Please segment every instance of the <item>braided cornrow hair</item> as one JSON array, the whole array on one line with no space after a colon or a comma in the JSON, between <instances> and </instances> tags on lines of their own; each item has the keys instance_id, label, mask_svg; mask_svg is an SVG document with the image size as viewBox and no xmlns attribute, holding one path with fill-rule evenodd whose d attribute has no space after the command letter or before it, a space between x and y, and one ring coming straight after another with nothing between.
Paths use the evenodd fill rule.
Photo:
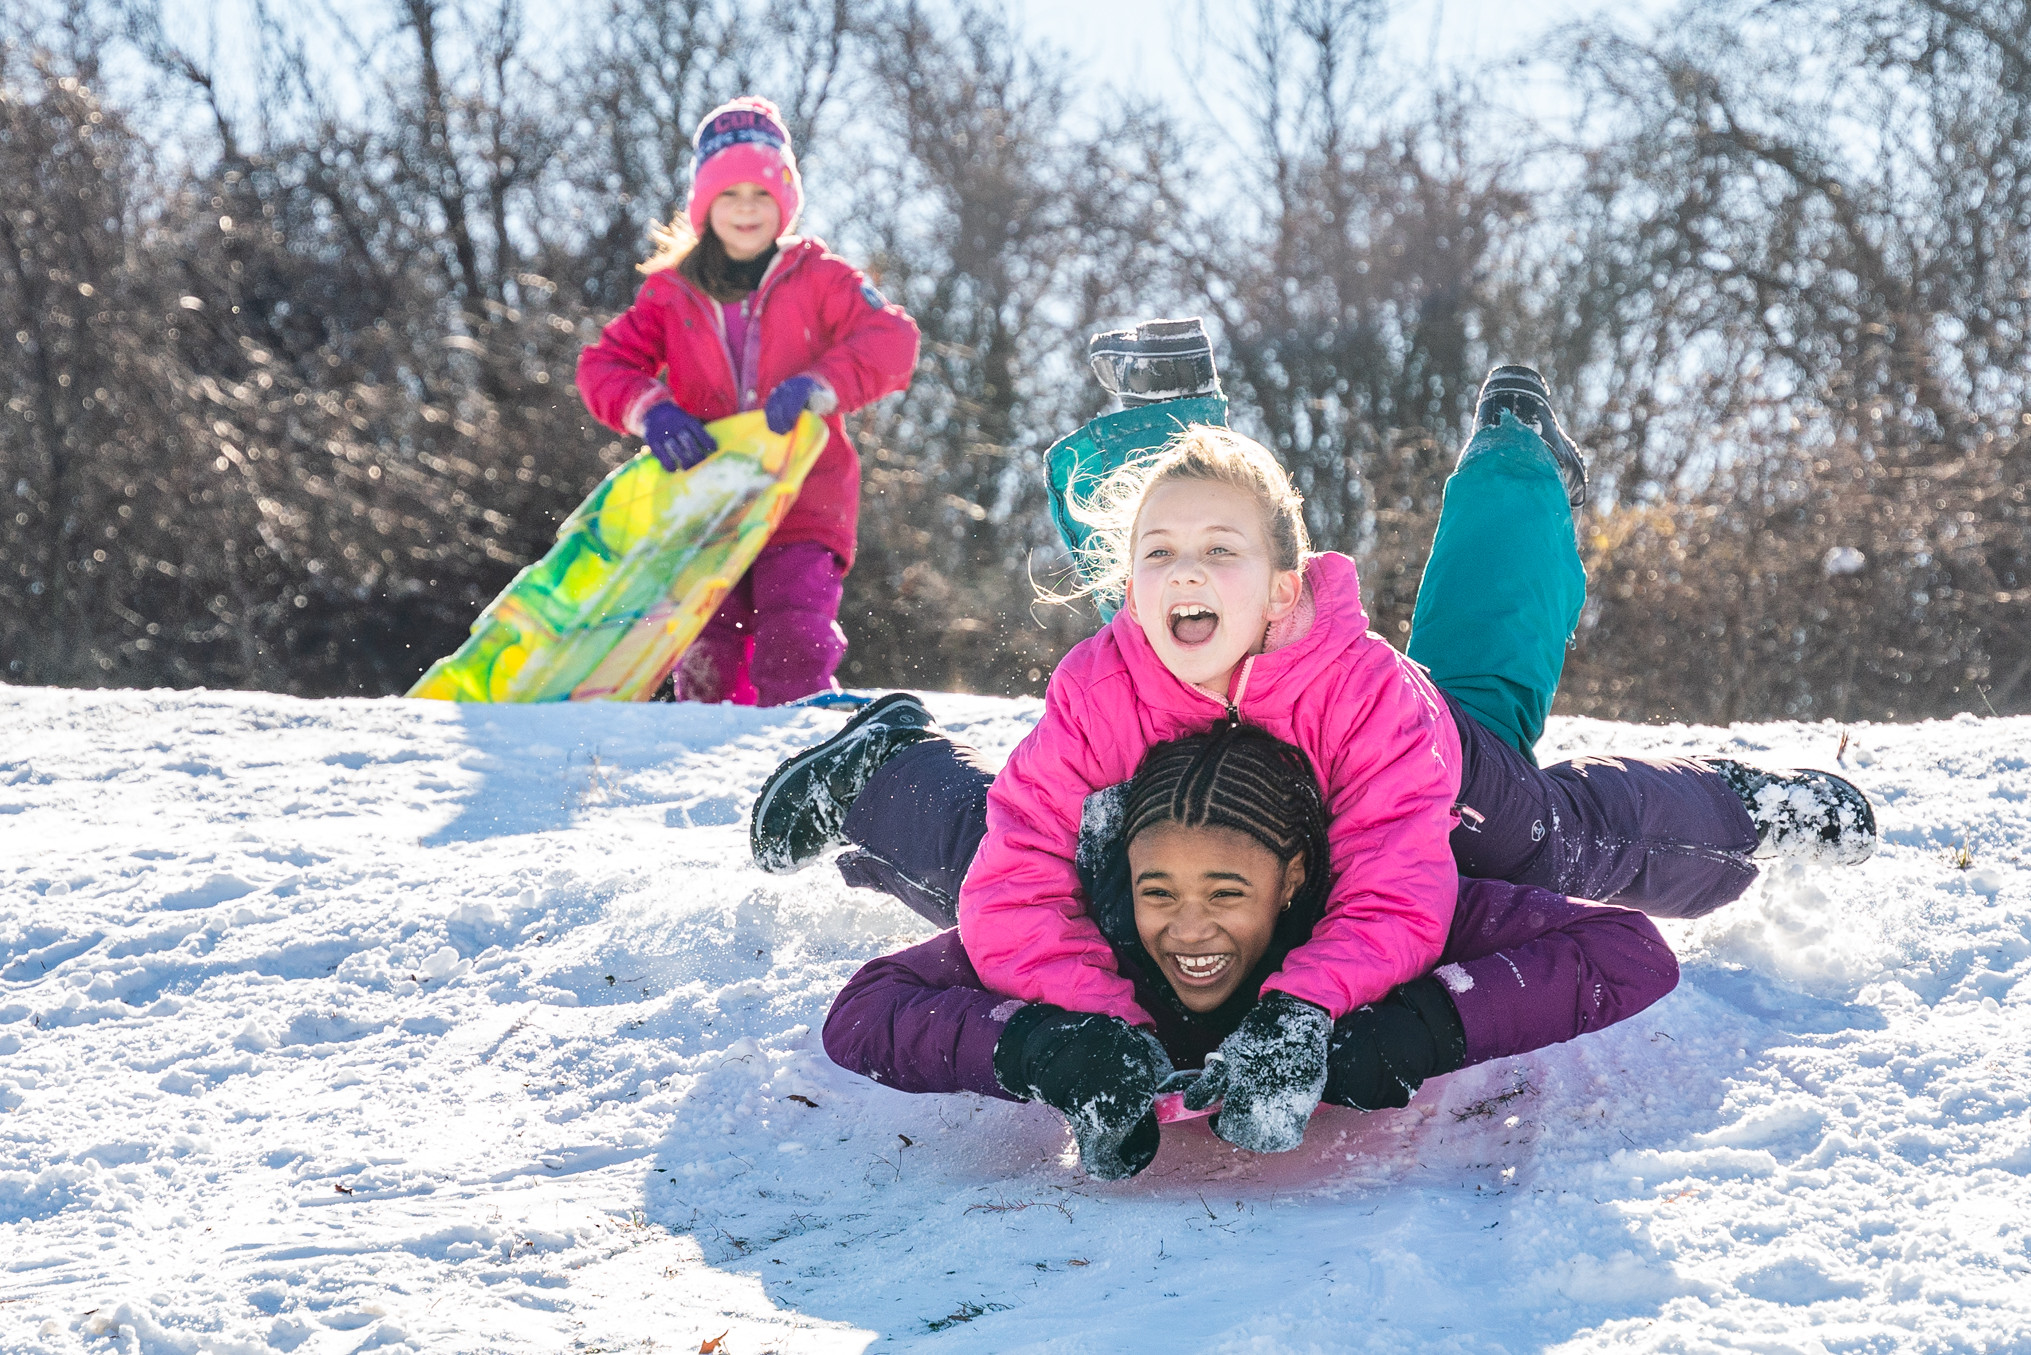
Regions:
<instances>
[{"instance_id":1,"label":"braided cornrow hair","mask_svg":"<svg viewBox=\"0 0 2031 1355\"><path fill-rule=\"evenodd\" d=\"M1316 775L1305 753L1257 727L1225 722L1212 731L1159 744L1148 752L1128 788L1120 840L1124 847L1143 831L1160 826L1223 827L1247 834L1284 863L1302 856L1306 878L1277 927L1279 941L1302 942L1319 920L1330 884L1327 815Z\"/></svg>"}]
</instances>

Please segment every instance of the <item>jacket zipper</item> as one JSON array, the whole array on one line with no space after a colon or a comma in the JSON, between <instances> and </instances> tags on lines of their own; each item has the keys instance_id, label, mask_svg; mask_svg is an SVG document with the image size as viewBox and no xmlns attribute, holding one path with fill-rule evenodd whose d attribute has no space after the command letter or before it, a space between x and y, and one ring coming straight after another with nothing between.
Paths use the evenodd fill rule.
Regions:
<instances>
[{"instance_id":1,"label":"jacket zipper","mask_svg":"<svg viewBox=\"0 0 2031 1355\"><path fill-rule=\"evenodd\" d=\"M736 410L743 413L750 407L745 403L746 385L743 379L742 364L732 352L725 325L723 304L705 293L679 273L677 278L696 300L702 300L707 308L722 355L726 360L734 391ZM782 266L786 257L781 252L766 271L761 283L751 295L753 307L749 317L748 341L743 348L753 348L759 350L758 330L763 296L797 265Z\"/></svg>"},{"instance_id":2,"label":"jacket zipper","mask_svg":"<svg viewBox=\"0 0 2031 1355\"><path fill-rule=\"evenodd\" d=\"M1179 678L1180 683L1190 691L1223 707L1230 724L1238 726L1241 722L1239 706L1244 697L1256 655L1248 655L1239 667L1230 682L1229 694L1224 702L1206 692L1195 684L1185 683Z\"/></svg>"},{"instance_id":3,"label":"jacket zipper","mask_svg":"<svg viewBox=\"0 0 2031 1355\"><path fill-rule=\"evenodd\" d=\"M782 279L803 263L802 251L792 260L780 251L751 296L742 357L736 375L736 404L743 410L760 406L759 365L761 341L760 329L765 302ZM745 378L751 374L755 379L755 389L745 390ZM751 355L754 361L752 374L747 371L747 360ZM749 395L754 398L754 406L748 403Z\"/></svg>"},{"instance_id":4,"label":"jacket zipper","mask_svg":"<svg viewBox=\"0 0 2031 1355\"><path fill-rule=\"evenodd\" d=\"M709 307L716 337L723 356L726 360L735 395L736 410L740 410L741 402L742 384L739 366L732 353L725 323L723 303L708 295L701 294Z\"/></svg>"},{"instance_id":5,"label":"jacket zipper","mask_svg":"<svg viewBox=\"0 0 2031 1355\"><path fill-rule=\"evenodd\" d=\"M1230 725L1237 726L1241 723L1239 707L1244 696L1256 655L1247 656L1236 674L1225 703L1225 708Z\"/></svg>"}]
</instances>

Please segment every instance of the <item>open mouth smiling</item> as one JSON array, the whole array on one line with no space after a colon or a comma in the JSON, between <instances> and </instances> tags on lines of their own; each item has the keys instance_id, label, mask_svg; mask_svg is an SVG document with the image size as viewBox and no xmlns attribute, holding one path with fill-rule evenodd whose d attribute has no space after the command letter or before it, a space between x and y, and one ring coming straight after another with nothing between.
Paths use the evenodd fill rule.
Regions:
<instances>
[{"instance_id":1,"label":"open mouth smiling","mask_svg":"<svg viewBox=\"0 0 2031 1355\"><path fill-rule=\"evenodd\" d=\"M1207 985L1218 981L1231 966L1236 957L1235 952L1223 952L1214 954L1188 955L1172 953L1167 957L1175 971L1188 983L1194 985Z\"/></svg>"},{"instance_id":2,"label":"open mouth smiling","mask_svg":"<svg viewBox=\"0 0 2031 1355\"><path fill-rule=\"evenodd\" d=\"M1207 643L1212 639L1219 626L1219 614L1208 607L1198 603L1180 603L1171 608L1168 615L1169 628L1174 640L1183 646L1193 647Z\"/></svg>"}]
</instances>

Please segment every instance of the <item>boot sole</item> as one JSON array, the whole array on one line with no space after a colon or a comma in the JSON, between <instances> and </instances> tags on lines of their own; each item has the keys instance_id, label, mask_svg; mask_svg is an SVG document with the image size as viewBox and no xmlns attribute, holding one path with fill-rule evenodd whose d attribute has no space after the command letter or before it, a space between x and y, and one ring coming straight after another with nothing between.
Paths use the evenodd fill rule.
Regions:
<instances>
[{"instance_id":1,"label":"boot sole","mask_svg":"<svg viewBox=\"0 0 2031 1355\"><path fill-rule=\"evenodd\" d=\"M1505 365L1491 371L1477 394L1475 428L1499 426L1499 414L1491 423L1483 412L1490 399L1524 394L1536 401L1551 424L1551 430L1539 430L1539 435L1553 455L1565 482L1567 466L1577 469L1578 485L1566 484L1569 504L1577 510L1585 501L1588 479L1584 458L1559 423L1550 402L1548 387L1539 372L1527 366Z\"/></svg>"},{"instance_id":2,"label":"boot sole","mask_svg":"<svg viewBox=\"0 0 2031 1355\"><path fill-rule=\"evenodd\" d=\"M1759 811L1748 803L1748 794L1760 798L1765 790L1776 787L1787 801L1792 791L1802 789L1835 820L1850 819L1835 840L1796 838L1783 846L1775 845L1775 829L1749 853L1753 860L1787 860L1813 864L1845 866L1858 865L1872 857L1881 841L1873 806L1864 791L1843 776L1812 767L1771 771L1727 758L1708 757L1700 760L1720 772L1754 819ZM1809 779L1821 776L1834 785L1823 794ZM1740 778L1720 769L1717 763L1740 769Z\"/></svg>"},{"instance_id":3,"label":"boot sole","mask_svg":"<svg viewBox=\"0 0 2031 1355\"><path fill-rule=\"evenodd\" d=\"M899 704L923 705L912 693L894 692L877 699L862 708L834 735L789 759L766 780L758 795L750 815L750 856L761 869L771 874L791 874L810 864L810 859L776 864L764 856L758 838L759 823L771 806L776 793L785 783L863 726Z\"/></svg>"}]
</instances>

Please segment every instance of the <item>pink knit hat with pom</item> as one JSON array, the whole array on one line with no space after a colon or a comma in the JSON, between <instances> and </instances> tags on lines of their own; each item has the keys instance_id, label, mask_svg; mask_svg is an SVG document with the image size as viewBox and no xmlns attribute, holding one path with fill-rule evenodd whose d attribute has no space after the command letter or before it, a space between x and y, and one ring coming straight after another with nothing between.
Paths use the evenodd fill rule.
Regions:
<instances>
[{"instance_id":1,"label":"pink knit hat with pom","mask_svg":"<svg viewBox=\"0 0 2031 1355\"><path fill-rule=\"evenodd\" d=\"M757 96L742 96L714 110L701 122L694 139L693 179L687 214L695 232L702 238L707 228L707 215L712 201L723 191L742 182L755 182L773 197L781 213L780 235L790 234L803 203L801 179L787 129L775 103Z\"/></svg>"}]
</instances>

